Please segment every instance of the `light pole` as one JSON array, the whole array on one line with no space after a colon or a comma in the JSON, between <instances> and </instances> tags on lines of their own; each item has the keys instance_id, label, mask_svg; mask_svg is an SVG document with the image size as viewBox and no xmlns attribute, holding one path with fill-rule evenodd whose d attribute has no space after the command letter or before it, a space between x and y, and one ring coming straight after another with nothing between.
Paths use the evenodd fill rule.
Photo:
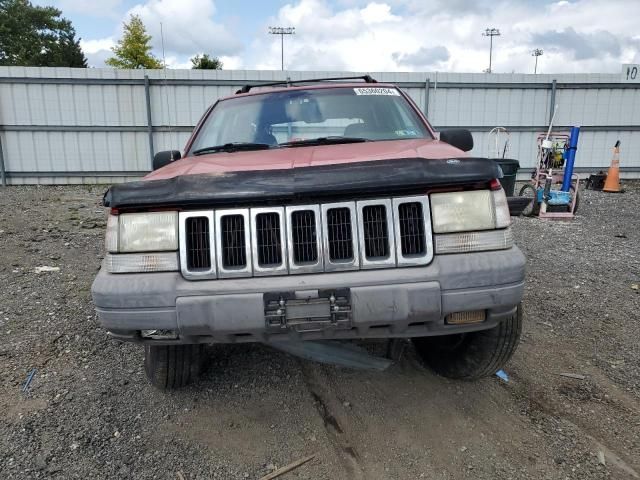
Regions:
<instances>
[{"instance_id":1,"label":"light pole","mask_svg":"<svg viewBox=\"0 0 640 480\"><path fill-rule=\"evenodd\" d=\"M269 34L277 35L281 35L281 70L284 70L284 35L291 35L295 34L295 27L268 27Z\"/></svg>"},{"instance_id":2,"label":"light pole","mask_svg":"<svg viewBox=\"0 0 640 480\"><path fill-rule=\"evenodd\" d=\"M532 51L531 55L535 57L535 63L534 70L534 74L537 74L537 69L538 57L542 55L543 55L543 50L537 48Z\"/></svg>"},{"instance_id":3,"label":"light pole","mask_svg":"<svg viewBox=\"0 0 640 480\"><path fill-rule=\"evenodd\" d=\"M486 28L485 32L481 34L484 36L488 36L490 39L490 46L489 65L488 69L485 71L488 73L492 73L492 53L493 37L496 36L500 36L501 34L498 28Z\"/></svg>"}]
</instances>

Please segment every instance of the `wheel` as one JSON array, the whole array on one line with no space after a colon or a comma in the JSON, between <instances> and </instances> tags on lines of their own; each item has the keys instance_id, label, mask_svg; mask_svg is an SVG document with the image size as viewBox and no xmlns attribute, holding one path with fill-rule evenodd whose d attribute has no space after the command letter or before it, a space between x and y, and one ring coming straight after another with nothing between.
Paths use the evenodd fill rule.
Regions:
<instances>
[{"instance_id":1,"label":"wheel","mask_svg":"<svg viewBox=\"0 0 640 480\"><path fill-rule=\"evenodd\" d=\"M527 216L533 216L537 215L539 211L540 205L537 201L537 192L533 185L528 183L521 187L519 194L520 197L531 198L532 200L530 204L523 210L522 215Z\"/></svg>"},{"instance_id":2,"label":"wheel","mask_svg":"<svg viewBox=\"0 0 640 480\"><path fill-rule=\"evenodd\" d=\"M146 375L153 386L161 390L171 390L183 387L193 382L197 381L202 369L203 353L203 345L161 345L157 346L145 345L145 358L144 362Z\"/></svg>"},{"instance_id":3,"label":"wheel","mask_svg":"<svg viewBox=\"0 0 640 480\"><path fill-rule=\"evenodd\" d=\"M441 376L454 379L473 380L492 375L504 367L517 348L521 332L522 322L522 308L520 304L515 313L510 317L504 320L497 326L488 330L443 336L413 338L412 340L418 355L425 365Z\"/></svg>"},{"instance_id":4,"label":"wheel","mask_svg":"<svg viewBox=\"0 0 640 480\"><path fill-rule=\"evenodd\" d=\"M519 192L519 196L522 197L531 198L532 202L523 210L522 215L527 216L533 216L537 215L539 211L540 205L537 201L537 194L536 190L532 184L527 183L521 188Z\"/></svg>"}]
</instances>

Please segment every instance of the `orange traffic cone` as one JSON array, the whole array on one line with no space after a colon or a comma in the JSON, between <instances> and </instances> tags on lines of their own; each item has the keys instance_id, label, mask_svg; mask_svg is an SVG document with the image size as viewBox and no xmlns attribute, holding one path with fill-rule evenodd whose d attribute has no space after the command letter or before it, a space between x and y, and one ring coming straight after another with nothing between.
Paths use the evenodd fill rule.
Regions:
<instances>
[{"instance_id":1,"label":"orange traffic cone","mask_svg":"<svg viewBox=\"0 0 640 480\"><path fill-rule=\"evenodd\" d=\"M619 151L620 141L618 140L615 145L613 152L613 156L610 167L609 167L604 187L603 188L603 192L619 193L621 190L620 186L620 182L619 163L620 163L619 156Z\"/></svg>"}]
</instances>

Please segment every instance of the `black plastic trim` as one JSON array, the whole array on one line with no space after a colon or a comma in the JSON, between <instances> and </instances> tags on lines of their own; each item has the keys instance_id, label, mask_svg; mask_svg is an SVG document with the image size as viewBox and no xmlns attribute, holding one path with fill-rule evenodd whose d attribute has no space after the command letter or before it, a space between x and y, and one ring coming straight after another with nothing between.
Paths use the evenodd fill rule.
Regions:
<instances>
[{"instance_id":1,"label":"black plastic trim","mask_svg":"<svg viewBox=\"0 0 640 480\"><path fill-rule=\"evenodd\" d=\"M184 175L169 179L131 182L112 186L105 194L103 203L106 207L119 208L173 207L238 205L276 201L286 203L315 198L323 198L350 195L382 193L387 194L405 192L427 187L471 184L503 177L497 162L484 158L459 158L439 159L407 158L405 159L381 160L275 170L242 171L219 174Z\"/></svg>"}]
</instances>

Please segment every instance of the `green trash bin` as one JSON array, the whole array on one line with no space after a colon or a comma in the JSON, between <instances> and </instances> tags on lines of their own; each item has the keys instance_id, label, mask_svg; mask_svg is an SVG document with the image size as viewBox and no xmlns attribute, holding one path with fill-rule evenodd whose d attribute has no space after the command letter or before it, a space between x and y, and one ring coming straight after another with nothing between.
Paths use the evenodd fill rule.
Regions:
<instances>
[{"instance_id":1,"label":"green trash bin","mask_svg":"<svg viewBox=\"0 0 640 480\"><path fill-rule=\"evenodd\" d=\"M519 162L514 159L495 158L491 160L493 160L500 165L503 172L503 178L500 179L501 184L507 196L511 197L515 196L515 186L517 173L519 169Z\"/></svg>"}]
</instances>

